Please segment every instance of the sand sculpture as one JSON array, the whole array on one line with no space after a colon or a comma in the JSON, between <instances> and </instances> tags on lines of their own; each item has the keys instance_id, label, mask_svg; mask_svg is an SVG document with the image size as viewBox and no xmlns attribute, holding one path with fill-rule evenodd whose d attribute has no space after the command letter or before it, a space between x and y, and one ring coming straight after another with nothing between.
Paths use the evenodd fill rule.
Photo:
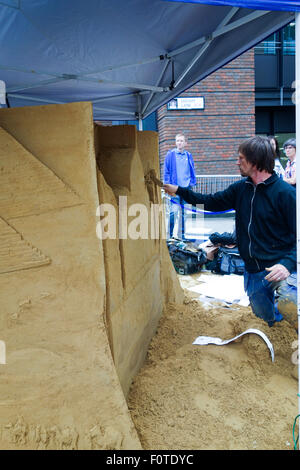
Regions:
<instances>
[{"instance_id":1,"label":"sand sculpture","mask_svg":"<svg viewBox=\"0 0 300 470\"><path fill-rule=\"evenodd\" d=\"M6 347L6 364L0 364L1 409L0 420L0 449L140 449L141 445L127 407L126 398L131 383L143 363L149 343L156 330L158 322L168 302L182 302L182 292L165 245L161 239L99 239L96 232L98 204L109 203L118 208L119 196L127 196L128 204L141 203L146 207L160 200L159 188L143 177L152 169L158 170L158 147L156 134L152 132L138 132L134 126L94 127L91 103L74 103L65 105L53 105L0 110L0 289L1 293L0 336ZM157 229L161 235L163 229L161 217Z\"/></svg>"}]
</instances>

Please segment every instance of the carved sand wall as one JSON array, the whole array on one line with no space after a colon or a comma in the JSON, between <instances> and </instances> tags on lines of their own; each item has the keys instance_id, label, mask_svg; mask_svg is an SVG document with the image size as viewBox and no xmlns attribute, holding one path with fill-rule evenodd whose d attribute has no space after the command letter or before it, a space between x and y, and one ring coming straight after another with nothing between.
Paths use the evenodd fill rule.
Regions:
<instances>
[{"instance_id":1,"label":"carved sand wall","mask_svg":"<svg viewBox=\"0 0 300 470\"><path fill-rule=\"evenodd\" d=\"M95 145L96 151L99 198L101 204L109 202L115 207L117 216L117 226L120 227L120 197L126 196L127 212L133 209L132 215L128 217L127 230L127 237L122 238L117 235L116 239L103 239L103 243L107 286L107 302L106 315L111 347L116 368L125 394L127 393L132 380L144 362L149 343L155 332L164 308L169 301L182 301L182 293L164 241L162 240L163 222L162 212L158 219L159 223L151 220L151 204L161 204L160 188L152 183L146 183L145 176L152 168L158 172L158 138L156 132L138 132L135 126L116 126L108 127L95 126ZM148 229L147 234L140 229L142 238L132 239L130 225L142 216L142 209L148 216ZM141 209L135 213L134 204L142 205Z\"/></svg>"},{"instance_id":2,"label":"carved sand wall","mask_svg":"<svg viewBox=\"0 0 300 470\"><path fill-rule=\"evenodd\" d=\"M128 196L128 204L139 202L149 206L151 198L159 196L155 187L149 188L144 179L145 170L149 164L147 155L147 138L154 142L155 136L147 137L128 126L119 131L100 128L95 140L98 158L98 170L96 164L91 103L74 103L65 105L51 105L0 110L0 340L6 344L6 364L0 364L0 449L140 449L141 445L130 417L124 395L144 359L148 345L167 301L179 300L182 295L165 246L161 240L99 240L96 234L97 208L102 201L117 205L119 194ZM150 167L158 160L157 149Z\"/></svg>"}]
</instances>

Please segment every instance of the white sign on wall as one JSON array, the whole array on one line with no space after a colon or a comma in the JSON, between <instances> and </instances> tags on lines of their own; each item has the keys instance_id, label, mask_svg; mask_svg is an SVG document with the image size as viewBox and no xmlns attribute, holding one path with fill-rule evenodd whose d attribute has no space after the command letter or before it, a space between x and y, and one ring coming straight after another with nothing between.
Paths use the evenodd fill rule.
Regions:
<instances>
[{"instance_id":1,"label":"white sign on wall","mask_svg":"<svg viewBox=\"0 0 300 470\"><path fill-rule=\"evenodd\" d=\"M187 97L175 98L170 101L166 107L170 110L183 110L198 109L202 110L205 108L204 97L202 96L200 96L195 97Z\"/></svg>"}]
</instances>

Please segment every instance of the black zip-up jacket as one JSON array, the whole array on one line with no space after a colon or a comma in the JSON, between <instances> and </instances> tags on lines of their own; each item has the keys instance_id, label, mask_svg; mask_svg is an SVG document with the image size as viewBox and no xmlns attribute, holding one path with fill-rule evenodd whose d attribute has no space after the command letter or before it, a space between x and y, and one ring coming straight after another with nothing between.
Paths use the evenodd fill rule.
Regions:
<instances>
[{"instance_id":1,"label":"black zip-up jacket","mask_svg":"<svg viewBox=\"0 0 300 470\"><path fill-rule=\"evenodd\" d=\"M241 180L230 185L227 189L209 195L194 192L185 188L179 187L176 194L192 205L203 204L206 211L223 211L232 209L236 210L236 232L239 252L245 263L246 271L251 272L258 272L279 263L285 266L290 273L296 271L296 190L273 173L268 179L255 185L249 177Z\"/></svg>"}]
</instances>

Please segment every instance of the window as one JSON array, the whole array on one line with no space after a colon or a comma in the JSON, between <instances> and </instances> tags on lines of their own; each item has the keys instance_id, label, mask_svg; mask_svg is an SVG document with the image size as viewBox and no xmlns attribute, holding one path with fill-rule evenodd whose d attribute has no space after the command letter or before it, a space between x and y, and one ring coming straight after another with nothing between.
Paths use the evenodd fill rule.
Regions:
<instances>
[{"instance_id":1,"label":"window","mask_svg":"<svg viewBox=\"0 0 300 470\"><path fill-rule=\"evenodd\" d=\"M295 23L291 23L283 29L283 54L286 55L295 55Z\"/></svg>"},{"instance_id":2,"label":"window","mask_svg":"<svg viewBox=\"0 0 300 470\"><path fill-rule=\"evenodd\" d=\"M278 40L278 34L274 33L256 46L255 49L255 53L257 54L270 55L275 55L278 48L279 50L280 46L280 42Z\"/></svg>"},{"instance_id":3,"label":"window","mask_svg":"<svg viewBox=\"0 0 300 470\"><path fill-rule=\"evenodd\" d=\"M282 49L283 55L295 55L295 23L293 22L287 26L282 29L281 32L278 32L271 35L255 47L255 54L264 55L276 55L276 53Z\"/></svg>"}]
</instances>

